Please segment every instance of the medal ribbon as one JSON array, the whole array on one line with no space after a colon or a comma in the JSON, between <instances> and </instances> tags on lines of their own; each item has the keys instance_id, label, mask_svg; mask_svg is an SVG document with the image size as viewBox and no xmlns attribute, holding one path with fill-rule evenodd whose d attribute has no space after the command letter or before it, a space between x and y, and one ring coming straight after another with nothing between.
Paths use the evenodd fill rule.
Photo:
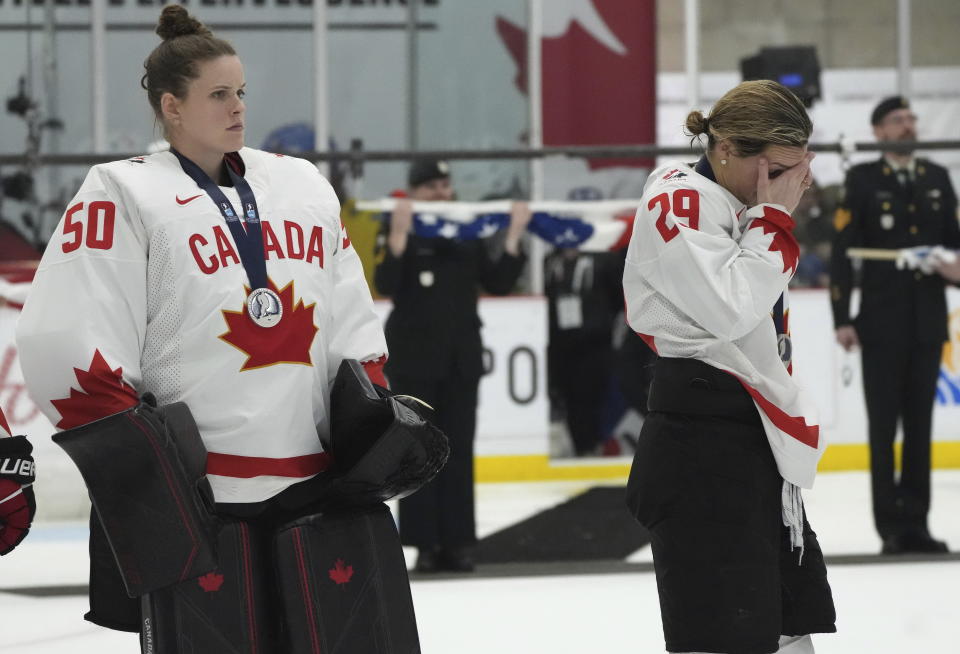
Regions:
<instances>
[{"instance_id":1,"label":"medal ribbon","mask_svg":"<svg viewBox=\"0 0 960 654\"><path fill-rule=\"evenodd\" d=\"M261 225L254 193L244 177L237 172L229 159L225 159L226 169L240 197L241 204L245 209L246 225L244 226L229 200L217 184L195 163L171 147L169 151L176 156L182 168L213 201L228 225L236 245L250 284L251 291L261 288L268 288L265 256L263 246Z\"/></svg>"}]
</instances>

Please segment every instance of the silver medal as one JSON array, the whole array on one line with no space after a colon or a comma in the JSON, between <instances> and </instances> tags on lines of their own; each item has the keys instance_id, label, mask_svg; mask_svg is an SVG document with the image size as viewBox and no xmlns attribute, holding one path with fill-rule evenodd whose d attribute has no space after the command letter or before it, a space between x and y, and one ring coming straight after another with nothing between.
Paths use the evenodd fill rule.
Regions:
<instances>
[{"instance_id":1,"label":"silver medal","mask_svg":"<svg viewBox=\"0 0 960 654\"><path fill-rule=\"evenodd\" d=\"M434 277L434 272L427 270L419 272L419 281L422 287L429 287L433 286L435 278Z\"/></svg>"},{"instance_id":2,"label":"silver medal","mask_svg":"<svg viewBox=\"0 0 960 654\"><path fill-rule=\"evenodd\" d=\"M789 367L792 358L792 342L790 337L786 334L778 334L778 345L779 355L783 364Z\"/></svg>"},{"instance_id":3,"label":"silver medal","mask_svg":"<svg viewBox=\"0 0 960 654\"><path fill-rule=\"evenodd\" d=\"M881 227L886 230L889 230L893 228L895 220L893 214L883 214L880 218Z\"/></svg>"},{"instance_id":4,"label":"silver medal","mask_svg":"<svg viewBox=\"0 0 960 654\"><path fill-rule=\"evenodd\" d=\"M247 298L247 310L250 317L257 326L268 328L277 325L282 317L282 305L278 294L269 288L259 288L252 291Z\"/></svg>"}]
</instances>

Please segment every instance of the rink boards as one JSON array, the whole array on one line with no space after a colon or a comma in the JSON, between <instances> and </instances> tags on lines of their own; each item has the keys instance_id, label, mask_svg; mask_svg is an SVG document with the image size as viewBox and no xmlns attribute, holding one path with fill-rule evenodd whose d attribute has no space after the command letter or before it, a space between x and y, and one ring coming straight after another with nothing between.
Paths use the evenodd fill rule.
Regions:
<instances>
[{"instance_id":1,"label":"rink boards","mask_svg":"<svg viewBox=\"0 0 960 654\"><path fill-rule=\"evenodd\" d=\"M480 303L487 374L481 381L476 449L478 481L542 479L624 478L630 463L624 459L600 460L550 461L546 376L547 306L543 297L483 298ZM799 383L814 397L821 410L821 425L830 445L821 462L821 470L865 469L868 464L865 409L862 397L859 356L845 353L834 344L828 295L825 289L792 291L790 298L790 322L794 345L794 373ZM0 401L15 433L27 433L35 442L40 476L57 475L56 490L48 486L46 490L56 494L68 513L72 504L86 501L78 479L65 455L48 438L54 430L25 393L13 336L18 310L11 306L0 307ZM960 290L949 289L951 341L945 347L934 413L934 467L960 467ZM389 314L390 302L377 302L378 311L384 319Z\"/></svg>"}]
</instances>

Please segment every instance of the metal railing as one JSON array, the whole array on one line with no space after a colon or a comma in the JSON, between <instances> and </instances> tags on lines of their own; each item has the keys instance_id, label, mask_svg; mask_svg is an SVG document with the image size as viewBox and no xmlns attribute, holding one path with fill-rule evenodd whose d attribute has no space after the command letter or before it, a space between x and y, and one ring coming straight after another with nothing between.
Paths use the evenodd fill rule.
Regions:
<instances>
[{"instance_id":1,"label":"metal railing","mask_svg":"<svg viewBox=\"0 0 960 654\"><path fill-rule=\"evenodd\" d=\"M304 151L282 153L316 162L348 162L355 165L371 162L406 161L422 157L450 160L528 160L559 156L583 158L640 159L661 156L677 156L694 155L703 151L700 147L645 145L556 146L539 148L428 150L369 150L357 147L341 151ZM960 150L960 140L938 140L907 142L856 142L839 140L812 144L808 148L815 152L836 153L846 157L857 152L907 152L915 150ZM40 165L89 165L140 156L145 153L109 153L39 154L33 162ZM0 166L26 165L28 159L26 154L0 154Z\"/></svg>"}]
</instances>

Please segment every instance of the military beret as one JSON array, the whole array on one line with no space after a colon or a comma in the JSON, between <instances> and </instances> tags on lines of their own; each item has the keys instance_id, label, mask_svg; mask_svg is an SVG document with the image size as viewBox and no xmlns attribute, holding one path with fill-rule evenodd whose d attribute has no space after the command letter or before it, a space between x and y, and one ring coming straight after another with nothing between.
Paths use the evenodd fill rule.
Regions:
<instances>
[{"instance_id":1,"label":"military beret","mask_svg":"<svg viewBox=\"0 0 960 654\"><path fill-rule=\"evenodd\" d=\"M450 176L450 168L448 163L442 160L426 159L421 159L413 162L408 173L408 185L411 189L436 179L446 178Z\"/></svg>"},{"instance_id":2,"label":"military beret","mask_svg":"<svg viewBox=\"0 0 960 654\"><path fill-rule=\"evenodd\" d=\"M881 101L874 109L871 115L871 124L875 126L879 124L888 114L899 109L905 109L910 107L909 101L905 98L901 96L892 96Z\"/></svg>"}]
</instances>

